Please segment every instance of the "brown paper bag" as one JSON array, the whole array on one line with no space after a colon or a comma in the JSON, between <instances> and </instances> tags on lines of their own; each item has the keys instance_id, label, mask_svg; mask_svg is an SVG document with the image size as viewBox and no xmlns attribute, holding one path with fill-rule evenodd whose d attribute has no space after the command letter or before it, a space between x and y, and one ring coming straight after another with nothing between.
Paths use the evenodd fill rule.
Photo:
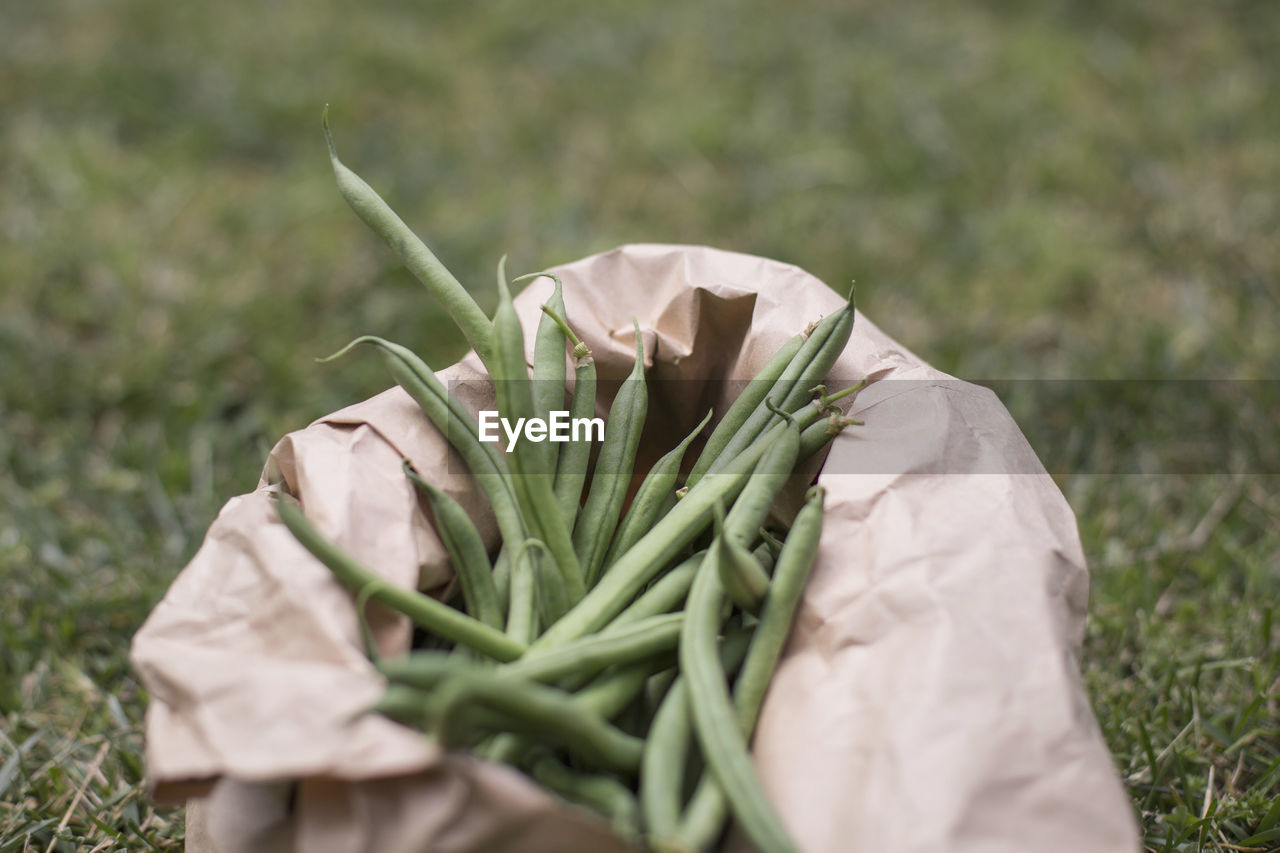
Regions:
<instances>
[{"instance_id":1,"label":"brown paper bag","mask_svg":"<svg viewBox=\"0 0 1280 853\"><path fill-rule=\"evenodd\" d=\"M936 372L861 316L833 378L874 378L851 412L867 422L838 436L822 471L828 510L817 566L798 613L797 624L762 709L752 752L767 791L799 847L806 851L1129 851L1137 848L1136 824L1082 689L1078 668L1088 578L1071 511L994 394ZM600 820L559 802L510 769L443 752L407 728L360 712L378 698L383 684L365 657L352 599L274 518L265 480L256 492L230 500L211 527L204 544L134 639L133 660L153 698L147 721L147 764L159 799L188 801L188 849L207 853L247 850L354 851L550 851L627 849ZM702 247L631 245L560 267L570 321L595 354L603 389L631 369L633 314L644 331L651 418L644 440L649 451L663 452L712 405L723 412L727 380L749 379L789 336L840 305L840 296L797 267ZM287 435L271 458L320 531L396 583L437 591L451 580L447 557L399 467L404 456L471 511L490 541L497 535L484 501L442 438L398 388ZM493 407L474 354L440 374L459 388L472 409ZM372 625L382 653L400 653L410 642L407 623L385 614ZM516 300L528 344L551 282L539 278Z\"/></svg>"}]
</instances>

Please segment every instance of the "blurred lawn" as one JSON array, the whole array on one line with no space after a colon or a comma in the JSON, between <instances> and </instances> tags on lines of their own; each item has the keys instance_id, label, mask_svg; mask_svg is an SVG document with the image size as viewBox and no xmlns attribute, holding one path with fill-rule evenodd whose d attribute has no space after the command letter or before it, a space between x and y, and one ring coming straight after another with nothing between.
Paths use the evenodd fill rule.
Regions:
<instances>
[{"instance_id":1,"label":"blurred lawn","mask_svg":"<svg viewBox=\"0 0 1280 853\"><path fill-rule=\"evenodd\" d=\"M124 658L129 639L229 496L249 489L274 438L387 384L374 360L314 365L357 332L375 332L419 348L443 365L463 349L417 286L347 209L333 187L318 122L327 101L342 153L466 280L488 289L497 254L511 252L513 270L532 270L632 241L703 243L792 261L838 287L857 277L860 307L883 328L942 369L966 378L1275 378L1280 360L1280 13L1272 3L944 3L899 8L875 3L430 3L377 0L368 4L54 0L0 5L0 681L0 849L101 849L179 846L182 812L152 810L140 786L142 694ZM1267 849L1280 845L1280 688L1271 606L1280 591L1280 498L1267 478L1079 476L1062 478L1096 569L1084 668L1097 712L1153 849Z\"/></svg>"}]
</instances>

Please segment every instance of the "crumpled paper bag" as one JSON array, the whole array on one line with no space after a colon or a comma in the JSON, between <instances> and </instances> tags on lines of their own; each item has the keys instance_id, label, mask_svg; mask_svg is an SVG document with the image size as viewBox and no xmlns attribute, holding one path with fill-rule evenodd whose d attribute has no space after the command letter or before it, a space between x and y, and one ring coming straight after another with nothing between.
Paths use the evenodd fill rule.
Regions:
<instances>
[{"instance_id":1,"label":"crumpled paper bag","mask_svg":"<svg viewBox=\"0 0 1280 853\"><path fill-rule=\"evenodd\" d=\"M805 851L1130 851L1138 848L1135 822L1082 688L1078 665L1087 596L1087 574L1072 512L995 396L933 369L860 316L832 379L872 379L850 412L866 422L836 437L820 478L827 491L826 521L816 568L798 612L797 623L762 709L752 753L765 787L796 843ZM627 850L602 822L541 792L516 771L440 750L414 732L361 711L377 699L383 684L365 657L352 599L274 518L265 477L256 492L230 500L211 527L204 544L135 637L132 658L153 699L147 717L147 765L158 799L188 798L188 850L417 851ZM840 296L794 265L701 247L630 245L558 268L570 321L594 353L604 389L631 369L633 314L642 326L651 387L649 451L664 452L711 406L725 410L726 380L748 380L789 336L842 304ZM399 467L404 457L470 510L487 539L496 538L493 520L462 463L404 393L395 388L286 436L273 451L271 464L320 530L394 582L440 592L451 582L447 556ZM493 407L473 353L443 373L473 409ZM384 655L406 650L411 634L404 619L373 609L373 632ZM544 277L516 299L528 346L551 283ZM733 832L726 846L747 847Z\"/></svg>"}]
</instances>

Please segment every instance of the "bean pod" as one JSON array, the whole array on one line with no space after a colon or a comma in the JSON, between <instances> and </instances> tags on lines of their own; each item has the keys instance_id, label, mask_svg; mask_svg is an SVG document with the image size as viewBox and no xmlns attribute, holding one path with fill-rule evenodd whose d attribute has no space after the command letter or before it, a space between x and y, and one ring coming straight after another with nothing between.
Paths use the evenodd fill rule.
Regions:
<instances>
[{"instance_id":1,"label":"bean pod","mask_svg":"<svg viewBox=\"0 0 1280 853\"><path fill-rule=\"evenodd\" d=\"M644 361L643 344L638 323L633 321L635 328L635 362L631 372L616 394L606 423L605 434L586 501L574 527L574 544L588 587L592 586L600 575L610 541L613 536L628 489L647 409L648 397L644 377Z\"/></svg>"}]
</instances>

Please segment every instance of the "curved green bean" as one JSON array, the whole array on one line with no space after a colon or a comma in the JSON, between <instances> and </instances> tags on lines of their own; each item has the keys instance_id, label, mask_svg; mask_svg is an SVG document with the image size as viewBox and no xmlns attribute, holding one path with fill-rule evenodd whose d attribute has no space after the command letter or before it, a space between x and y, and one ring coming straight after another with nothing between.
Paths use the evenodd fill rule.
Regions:
<instances>
[{"instance_id":1,"label":"curved green bean","mask_svg":"<svg viewBox=\"0 0 1280 853\"><path fill-rule=\"evenodd\" d=\"M686 694L686 679L679 677L672 685L654 717L646 741L640 772L640 805L648 834L656 838L674 837L678 830L681 808L681 798L686 761L692 734L692 723L689 713Z\"/></svg>"},{"instance_id":2,"label":"curved green bean","mask_svg":"<svg viewBox=\"0 0 1280 853\"><path fill-rule=\"evenodd\" d=\"M374 336L360 336L336 353L320 361L327 362L341 357L358 345L365 344L375 347L395 381L415 400L432 423L460 455L490 501L502 538L506 541L522 542L526 538L525 526L516 497L510 471L506 463L493 446L479 441L477 424L471 413L449 394L429 366L408 348Z\"/></svg>"},{"instance_id":3,"label":"curved green bean","mask_svg":"<svg viewBox=\"0 0 1280 853\"><path fill-rule=\"evenodd\" d=\"M692 739L691 720L687 692L687 679L680 675L668 691L651 725L642 762L640 781L640 801L651 841L660 849L681 849L700 850L709 845L715 836L707 838L704 843L686 848L671 841L686 837L681 833L680 806L687 756ZM727 631L720 650L721 664L726 677L731 676L743 662L752 632L746 629L734 630ZM723 822L723 800L720 800L721 812L715 824L716 835Z\"/></svg>"},{"instance_id":4,"label":"curved green bean","mask_svg":"<svg viewBox=\"0 0 1280 853\"><path fill-rule=\"evenodd\" d=\"M754 730L762 702L791 628L795 611L812 568L820 540L824 492L816 486L806 496L806 502L797 516L779 558L761 617L733 691L733 701L740 729L748 739ZM713 775L704 774L681 821L676 837L690 849L701 849L711 844L722 828L726 807L723 791Z\"/></svg>"},{"instance_id":5,"label":"curved green bean","mask_svg":"<svg viewBox=\"0 0 1280 853\"><path fill-rule=\"evenodd\" d=\"M795 848L765 795L750 760L745 739L734 712L727 684L716 653L716 638L719 632L723 592L713 564L705 561L691 589L679 649L681 670L689 685L688 689L695 731L705 757L747 836L763 853L791 853Z\"/></svg>"},{"instance_id":6,"label":"curved green bean","mask_svg":"<svg viewBox=\"0 0 1280 853\"><path fill-rule=\"evenodd\" d=\"M467 612L496 630L503 630L504 622L490 568L487 551L479 534L465 510L444 492L419 476L406 461L403 466L405 473L420 493L428 499L436 524L436 529L452 560L455 573L460 583Z\"/></svg>"},{"instance_id":7,"label":"curved green bean","mask_svg":"<svg viewBox=\"0 0 1280 853\"><path fill-rule=\"evenodd\" d=\"M431 251L367 183L340 161L328 124L328 109L326 105L322 121L332 166L340 193L355 212L400 258L410 272L424 284L435 299L439 301L463 333L472 347L487 365L492 354L492 328L487 317L472 297Z\"/></svg>"},{"instance_id":8,"label":"curved green bean","mask_svg":"<svg viewBox=\"0 0 1280 853\"><path fill-rule=\"evenodd\" d=\"M479 441L477 425L471 413L448 392L429 366L408 348L374 336L363 336L354 340L341 350L321 361L329 361L342 356L361 343L375 347L395 381L416 401L428 418L459 454L490 501L502 539L507 543L523 543L528 536L526 522L517 495L516 484L505 460L493 446ZM511 617L523 614L524 597L511 601L513 581L524 584L518 592L532 594L534 566L512 566L502 588L508 598ZM508 635L526 643L535 635L526 635L527 622L517 621L515 627L508 626ZM531 556L524 552L524 560L532 560Z\"/></svg>"},{"instance_id":9,"label":"curved green bean","mask_svg":"<svg viewBox=\"0 0 1280 853\"><path fill-rule=\"evenodd\" d=\"M500 661L511 661L523 655L527 647L491 627L436 600L415 591L395 586L373 572L319 534L306 518L301 509L292 502L283 499L276 502L279 518L302 545L333 572L337 579L349 588L359 590L373 586L372 599L404 614L420 627Z\"/></svg>"},{"instance_id":10,"label":"curved green bean","mask_svg":"<svg viewBox=\"0 0 1280 853\"><path fill-rule=\"evenodd\" d=\"M456 698L456 687L427 691L401 684L390 685L377 703L368 710L425 732L434 732L437 741L447 749L461 745L465 740L478 755L483 750L476 740L484 737L486 731L502 730L509 721L502 714L487 708L475 708L465 721L451 720L452 729L441 732L439 724L442 714ZM494 740L510 739L515 742L495 745L502 754L492 760L515 761L530 745L518 735L500 734Z\"/></svg>"}]
</instances>

